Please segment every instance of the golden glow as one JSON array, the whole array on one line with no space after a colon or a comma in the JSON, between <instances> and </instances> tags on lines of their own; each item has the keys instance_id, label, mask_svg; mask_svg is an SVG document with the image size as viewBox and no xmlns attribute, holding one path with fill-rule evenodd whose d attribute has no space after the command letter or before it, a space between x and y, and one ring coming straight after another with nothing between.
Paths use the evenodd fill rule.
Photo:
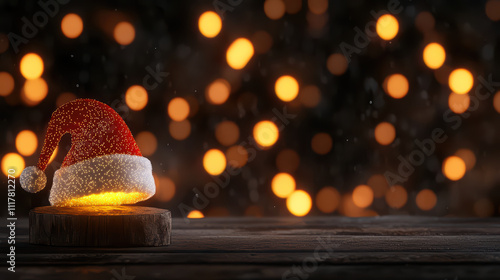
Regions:
<instances>
[{"instance_id":1,"label":"golden glow","mask_svg":"<svg viewBox=\"0 0 500 280\"><path fill-rule=\"evenodd\" d=\"M353 190L352 197L353 201L356 206L361 208L365 208L371 205L373 201L374 197L373 191L372 190L369 186L365 185L359 185Z\"/></svg>"},{"instance_id":2,"label":"golden glow","mask_svg":"<svg viewBox=\"0 0 500 280\"><path fill-rule=\"evenodd\" d=\"M171 136L175 139L180 141L185 139L190 135L191 129L191 125L189 120L184 120L179 122L175 121L170 121L169 126L169 131Z\"/></svg>"},{"instance_id":3,"label":"golden glow","mask_svg":"<svg viewBox=\"0 0 500 280\"><path fill-rule=\"evenodd\" d=\"M374 174L368 179L367 184L367 185L371 187L374 193L374 197L376 198L380 198L384 196L389 188L388 182L384 176L380 174Z\"/></svg>"},{"instance_id":4,"label":"golden glow","mask_svg":"<svg viewBox=\"0 0 500 280\"><path fill-rule=\"evenodd\" d=\"M138 133L135 138L137 144L141 152L144 156L151 156L156 151L157 147L157 140L154 134L148 131L145 131Z\"/></svg>"},{"instance_id":5,"label":"golden glow","mask_svg":"<svg viewBox=\"0 0 500 280\"><path fill-rule=\"evenodd\" d=\"M339 53L334 53L329 56L327 60L327 68L331 74L339 76L343 74L344 74L347 69L348 65L348 62L344 55Z\"/></svg>"},{"instance_id":6,"label":"golden glow","mask_svg":"<svg viewBox=\"0 0 500 280\"><path fill-rule=\"evenodd\" d=\"M24 130L20 132L17 134L15 141L16 148L21 155L25 156L29 156L33 154L36 150L38 145L38 142L37 137L35 133L29 130Z\"/></svg>"},{"instance_id":7,"label":"golden glow","mask_svg":"<svg viewBox=\"0 0 500 280\"><path fill-rule=\"evenodd\" d=\"M476 161L476 157L474 153L471 150L467 149L459 149L455 154L455 156L457 156L461 158L464 162L466 166L466 170L471 170L475 165Z\"/></svg>"},{"instance_id":8,"label":"golden glow","mask_svg":"<svg viewBox=\"0 0 500 280\"><path fill-rule=\"evenodd\" d=\"M300 163L300 158L298 154L293 150L287 149L281 151L276 158L276 165L278 169L282 172L286 172L291 173L297 170L298 167Z\"/></svg>"},{"instance_id":9,"label":"golden glow","mask_svg":"<svg viewBox=\"0 0 500 280\"><path fill-rule=\"evenodd\" d=\"M427 189L423 189L417 194L416 199L416 203L419 209L426 211L430 210L434 208L437 202L437 197L435 193L431 190Z\"/></svg>"},{"instance_id":10,"label":"golden glow","mask_svg":"<svg viewBox=\"0 0 500 280\"><path fill-rule=\"evenodd\" d=\"M409 85L408 81L405 76L404 76L400 74L393 74L387 78L386 91L390 96L396 99L398 99L402 98L407 95L409 89Z\"/></svg>"},{"instance_id":11,"label":"golden glow","mask_svg":"<svg viewBox=\"0 0 500 280\"><path fill-rule=\"evenodd\" d=\"M8 153L2 158L1 165L2 172L6 175L4 176L12 175L10 176L18 177L21 173L25 167L25 162L23 158L23 157L16 153ZM8 173L9 169L14 169L14 173Z\"/></svg>"},{"instance_id":12,"label":"golden glow","mask_svg":"<svg viewBox=\"0 0 500 280\"><path fill-rule=\"evenodd\" d=\"M192 210L188 215L187 217L193 219L195 219L204 218L204 217L203 213L197 210Z\"/></svg>"},{"instance_id":13,"label":"golden glow","mask_svg":"<svg viewBox=\"0 0 500 280\"><path fill-rule=\"evenodd\" d=\"M64 35L69 38L73 39L79 37L83 30L83 22L80 16L76 14L72 13L65 15L61 22L61 29Z\"/></svg>"},{"instance_id":14,"label":"golden glow","mask_svg":"<svg viewBox=\"0 0 500 280\"><path fill-rule=\"evenodd\" d=\"M278 139L279 135L279 131L277 127L273 122L269 121L261 121L254 126L253 133L254 138L257 143L258 144L263 147L269 147L275 144Z\"/></svg>"},{"instance_id":15,"label":"golden glow","mask_svg":"<svg viewBox=\"0 0 500 280\"><path fill-rule=\"evenodd\" d=\"M341 197L339 192L333 187L328 186L323 188L317 193L316 198L316 205L319 210L324 213L330 213L334 212L337 208L339 206Z\"/></svg>"},{"instance_id":16,"label":"golden glow","mask_svg":"<svg viewBox=\"0 0 500 280\"><path fill-rule=\"evenodd\" d=\"M453 92L449 95L448 102L449 108L455 113L460 114L465 112L469 108L470 102L470 98L468 94L457 94Z\"/></svg>"},{"instance_id":17,"label":"golden glow","mask_svg":"<svg viewBox=\"0 0 500 280\"><path fill-rule=\"evenodd\" d=\"M222 27L222 21L218 14L214 12L211 11L207 11L202 14L199 18L198 22L198 26L201 34L206 37L208 38L212 38L217 36L220 32Z\"/></svg>"},{"instance_id":18,"label":"golden glow","mask_svg":"<svg viewBox=\"0 0 500 280\"><path fill-rule=\"evenodd\" d=\"M203 158L203 165L207 173L214 176L221 174L224 171L226 167L226 158L224 154L220 150L216 149L211 149L206 152Z\"/></svg>"},{"instance_id":19,"label":"golden glow","mask_svg":"<svg viewBox=\"0 0 500 280\"><path fill-rule=\"evenodd\" d=\"M313 137L311 141L311 146L313 151L318 154L323 155L329 153L333 145L332 139L330 135L326 133L318 133L313 136Z\"/></svg>"},{"instance_id":20,"label":"golden glow","mask_svg":"<svg viewBox=\"0 0 500 280\"><path fill-rule=\"evenodd\" d=\"M217 79L208 86L205 93L207 101L212 104L217 105L223 104L228 98L230 94L231 88L229 82L223 79Z\"/></svg>"},{"instance_id":21,"label":"golden glow","mask_svg":"<svg viewBox=\"0 0 500 280\"><path fill-rule=\"evenodd\" d=\"M44 69L44 64L42 59L38 54L32 53L28 53L21 59L20 66L20 71L23 76L24 77L29 80L30 79L36 79L40 77L43 73Z\"/></svg>"},{"instance_id":22,"label":"golden glow","mask_svg":"<svg viewBox=\"0 0 500 280\"><path fill-rule=\"evenodd\" d=\"M104 193L96 194L91 194L83 197L75 198L65 201L58 205L62 207L70 206L68 207L77 206L87 206L110 205L114 205L133 204L140 201L146 199L149 195L144 193L136 192L132 192L128 193L124 192L108 192Z\"/></svg>"},{"instance_id":23,"label":"golden glow","mask_svg":"<svg viewBox=\"0 0 500 280\"><path fill-rule=\"evenodd\" d=\"M246 149L242 146L238 145L237 145L230 147L226 152L226 156L228 164L233 167L237 168L241 168L242 167L247 163L248 159L248 153Z\"/></svg>"},{"instance_id":24,"label":"golden glow","mask_svg":"<svg viewBox=\"0 0 500 280\"><path fill-rule=\"evenodd\" d=\"M394 140L396 135L396 133L395 129L393 125L387 122L381 122L376 126L375 131L375 138L378 143L382 145L387 145L391 144Z\"/></svg>"},{"instance_id":25,"label":"golden glow","mask_svg":"<svg viewBox=\"0 0 500 280\"><path fill-rule=\"evenodd\" d=\"M147 104L148 102L148 96L147 92L142 86L138 85L134 85L130 87L129 87L125 95L125 101L127 105L131 110L138 111L142 110Z\"/></svg>"},{"instance_id":26,"label":"golden glow","mask_svg":"<svg viewBox=\"0 0 500 280\"><path fill-rule=\"evenodd\" d=\"M291 76L287 75L279 77L275 84L275 91L277 96L283 101L288 102L293 100L297 97L299 90L299 85L296 79Z\"/></svg>"},{"instance_id":27,"label":"golden glow","mask_svg":"<svg viewBox=\"0 0 500 280\"><path fill-rule=\"evenodd\" d=\"M14 80L12 76L7 72L0 72L0 96L7 96L13 91L14 87Z\"/></svg>"},{"instance_id":28,"label":"golden glow","mask_svg":"<svg viewBox=\"0 0 500 280\"><path fill-rule=\"evenodd\" d=\"M299 95L299 100L305 107L312 108L316 107L319 103L321 99L321 93L318 87L317 87L313 85L309 85L302 88L301 89Z\"/></svg>"},{"instance_id":29,"label":"golden glow","mask_svg":"<svg viewBox=\"0 0 500 280\"><path fill-rule=\"evenodd\" d=\"M264 3L264 11L267 17L274 20L280 19L284 14L285 12L285 3L281 0L266 0Z\"/></svg>"},{"instance_id":30,"label":"golden glow","mask_svg":"<svg viewBox=\"0 0 500 280\"><path fill-rule=\"evenodd\" d=\"M466 167L465 163L463 159L457 156L450 156L444 160L442 170L444 175L449 179L453 181L455 181L459 180L465 175L466 171Z\"/></svg>"},{"instance_id":31,"label":"golden glow","mask_svg":"<svg viewBox=\"0 0 500 280\"><path fill-rule=\"evenodd\" d=\"M312 201L310 195L306 192L302 190L297 190L290 194L287 199L286 202L287 207L290 212L291 213L296 216L304 216L309 213L310 210L312 206Z\"/></svg>"},{"instance_id":32,"label":"golden glow","mask_svg":"<svg viewBox=\"0 0 500 280\"><path fill-rule=\"evenodd\" d=\"M383 15L377 20L376 27L377 34L384 40L391 40L398 34L399 26L397 19L393 16L388 14L384 14L386 15Z\"/></svg>"},{"instance_id":33,"label":"golden glow","mask_svg":"<svg viewBox=\"0 0 500 280\"><path fill-rule=\"evenodd\" d=\"M229 66L234 69L238 70L244 68L252 57L254 53L254 49L252 43L248 39L244 38L238 38L229 46L226 55L226 59Z\"/></svg>"},{"instance_id":34,"label":"golden glow","mask_svg":"<svg viewBox=\"0 0 500 280\"><path fill-rule=\"evenodd\" d=\"M287 173L277 173L273 178L271 184L273 193L278 197L282 198L286 198L295 191L296 185L295 179L289 174Z\"/></svg>"},{"instance_id":35,"label":"golden glow","mask_svg":"<svg viewBox=\"0 0 500 280\"><path fill-rule=\"evenodd\" d=\"M233 122L231 121L224 121L216 125L215 131L215 135L218 142L225 146L230 146L234 144L238 140L239 136L239 129L237 125Z\"/></svg>"},{"instance_id":36,"label":"golden glow","mask_svg":"<svg viewBox=\"0 0 500 280\"><path fill-rule=\"evenodd\" d=\"M391 186L385 195L385 199L387 203L391 208L398 209L402 207L406 204L407 200L407 192L402 186L396 185L395 186Z\"/></svg>"},{"instance_id":37,"label":"golden glow","mask_svg":"<svg viewBox=\"0 0 500 280\"><path fill-rule=\"evenodd\" d=\"M172 120L177 121L179 122L184 120L188 117L190 108L188 102L183 98L177 97L172 99L169 103L167 108L168 114Z\"/></svg>"},{"instance_id":38,"label":"golden glow","mask_svg":"<svg viewBox=\"0 0 500 280\"><path fill-rule=\"evenodd\" d=\"M308 6L310 11L314 14L320 15L326 12L328 7L328 0L308 0Z\"/></svg>"},{"instance_id":39,"label":"golden glow","mask_svg":"<svg viewBox=\"0 0 500 280\"><path fill-rule=\"evenodd\" d=\"M38 79L27 80L24 85L23 89L24 93L24 97L31 103L34 105L39 103L40 102L47 96L48 92L48 86L44 79L40 78L36 78Z\"/></svg>"},{"instance_id":40,"label":"golden glow","mask_svg":"<svg viewBox=\"0 0 500 280\"><path fill-rule=\"evenodd\" d=\"M58 151L58 147L56 147L49 159L48 163L46 164L48 165L54 160L57 155Z\"/></svg>"},{"instance_id":41,"label":"golden glow","mask_svg":"<svg viewBox=\"0 0 500 280\"><path fill-rule=\"evenodd\" d=\"M157 179L156 186L157 186L155 195L153 196L158 200L164 202L170 201L174 196L175 194L176 189L175 184L170 178L166 177L161 177Z\"/></svg>"},{"instance_id":42,"label":"golden glow","mask_svg":"<svg viewBox=\"0 0 500 280\"><path fill-rule=\"evenodd\" d=\"M436 69L440 68L443 64L445 60L446 56L446 53L444 49L440 44L436 43L430 43L424 48L423 55L423 59L426 66L432 69Z\"/></svg>"},{"instance_id":43,"label":"golden glow","mask_svg":"<svg viewBox=\"0 0 500 280\"><path fill-rule=\"evenodd\" d=\"M453 70L449 76L448 82L450 89L454 92L458 94L464 94L468 93L471 89L473 85L473 77L469 70L462 68L457 69Z\"/></svg>"},{"instance_id":44,"label":"golden glow","mask_svg":"<svg viewBox=\"0 0 500 280\"><path fill-rule=\"evenodd\" d=\"M115 26L113 34L116 41L121 45L128 45L132 43L135 37L135 29L133 25L131 23L127 22L120 22Z\"/></svg>"}]
</instances>

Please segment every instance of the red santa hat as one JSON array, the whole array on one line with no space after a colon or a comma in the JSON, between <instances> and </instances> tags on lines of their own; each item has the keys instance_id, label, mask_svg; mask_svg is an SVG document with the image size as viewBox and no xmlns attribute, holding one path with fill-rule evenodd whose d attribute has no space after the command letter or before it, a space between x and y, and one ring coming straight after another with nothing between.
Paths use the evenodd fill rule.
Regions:
<instances>
[{"instance_id":1,"label":"red santa hat","mask_svg":"<svg viewBox=\"0 0 500 280\"><path fill-rule=\"evenodd\" d=\"M151 162L142 155L131 133L123 119L109 106L96 100L86 99L77 99L61 106L53 113L49 124L37 166L31 166L24 169L20 178L21 187L29 192L36 193L44 188L47 180L44 172L51 156L63 135L69 132L72 142L71 147L64 160L60 169L55 172L49 200L53 206L113 205L129 204L148 199L155 193L155 186Z\"/></svg>"}]
</instances>

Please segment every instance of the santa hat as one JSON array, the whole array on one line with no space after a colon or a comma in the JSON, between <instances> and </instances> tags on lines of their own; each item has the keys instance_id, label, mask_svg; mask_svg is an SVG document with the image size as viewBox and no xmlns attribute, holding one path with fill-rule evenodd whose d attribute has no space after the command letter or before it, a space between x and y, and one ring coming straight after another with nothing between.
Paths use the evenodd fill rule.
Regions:
<instances>
[{"instance_id":1,"label":"santa hat","mask_svg":"<svg viewBox=\"0 0 500 280\"><path fill-rule=\"evenodd\" d=\"M72 142L71 147L64 160L60 169L55 172L49 198L51 205L60 206L109 205L129 204L148 199L156 192L151 162L142 155L131 133L123 119L109 105L90 99L77 99L61 106L53 113L49 124L37 166L31 166L24 169L20 178L21 187L29 192L36 193L44 188L47 180L44 171L53 152L64 134L70 133Z\"/></svg>"}]
</instances>

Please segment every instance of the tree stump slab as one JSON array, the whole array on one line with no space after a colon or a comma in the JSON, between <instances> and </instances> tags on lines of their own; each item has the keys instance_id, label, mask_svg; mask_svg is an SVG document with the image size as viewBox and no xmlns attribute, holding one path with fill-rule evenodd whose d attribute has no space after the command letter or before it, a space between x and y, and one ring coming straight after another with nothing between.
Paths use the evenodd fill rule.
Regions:
<instances>
[{"instance_id":1,"label":"tree stump slab","mask_svg":"<svg viewBox=\"0 0 500 280\"><path fill-rule=\"evenodd\" d=\"M106 247L130 247L153 246L165 246L170 244L171 238L171 211L157 208L134 206L96 206L74 207L60 207L46 206L35 208L29 212L29 243L34 244L57 246Z\"/></svg>"}]
</instances>

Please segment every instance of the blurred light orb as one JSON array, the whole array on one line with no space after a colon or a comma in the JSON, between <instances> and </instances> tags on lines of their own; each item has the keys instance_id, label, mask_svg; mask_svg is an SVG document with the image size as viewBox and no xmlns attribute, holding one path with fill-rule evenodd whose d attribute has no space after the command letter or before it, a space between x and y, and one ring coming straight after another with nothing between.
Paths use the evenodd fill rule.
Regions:
<instances>
[{"instance_id":1,"label":"blurred light orb","mask_svg":"<svg viewBox=\"0 0 500 280\"><path fill-rule=\"evenodd\" d=\"M294 77L287 75L285 75L278 78L275 83L275 92L279 99L283 101L288 102L294 100L297 96L299 92L299 85L297 81Z\"/></svg>"},{"instance_id":2,"label":"blurred light orb","mask_svg":"<svg viewBox=\"0 0 500 280\"><path fill-rule=\"evenodd\" d=\"M416 197L416 203L418 208L424 211L428 211L434 208L437 202L437 197L435 193L431 190L427 189L422 189L424 190L419 191Z\"/></svg>"},{"instance_id":3,"label":"blurred light orb","mask_svg":"<svg viewBox=\"0 0 500 280\"><path fill-rule=\"evenodd\" d=\"M247 163L248 159L248 153L246 149L242 146L238 145L234 145L229 148L226 152L226 158L229 165L235 168L240 168L242 167Z\"/></svg>"},{"instance_id":4,"label":"blurred light orb","mask_svg":"<svg viewBox=\"0 0 500 280\"><path fill-rule=\"evenodd\" d=\"M464 113L469 108L470 102L470 98L468 94L459 94L452 92L449 96L448 100L448 104L451 111L458 114Z\"/></svg>"},{"instance_id":5,"label":"blurred light orb","mask_svg":"<svg viewBox=\"0 0 500 280\"><path fill-rule=\"evenodd\" d=\"M56 100L56 106L59 107L68 102L73 100L77 98L78 97L74 94L70 92L64 92L59 95Z\"/></svg>"},{"instance_id":6,"label":"blurred light orb","mask_svg":"<svg viewBox=\"0 0 500 280\"><path fill-rule=\"evenodd\" d=\"M130 23L125 21L121 22L120 22L115 26L113 34L116 41L118 43L123 46L131 44L134 41L135 37L135 30L134 26Z\"/></svg>"},{"instance_id":7,"label":"blurred light orb","mask_svg":"<svg viewBox=\"0 0 500 280\"><path fill-rule=\"evenodd\" d=\"M177 97L172 99L169 103L167 108L168 114L172 120L177 121L179 122L184 120L188 117L190 108L188 103L185 99L180 97Z\"/></svg>"},{"instance_id":8,"label":"blurred light orb","mask_svg":"<svg viewBox=\"0 0 500 280\"><path fill-rule=\"evenodd\" d=\"M365 208L371 205L373 201L374 197L374 195L373 191L369 186L365 185L359 185L353 190L352 197L353 201L356 206L361 208Z\"/></svg>"},{"instance_id":9,"label":"blurred light orb","mask_svg":"<svg viewBox=\"0 0 500 280\"><path fill-rule=\"evenodd\" d=\"M237 70L244 68L252 57L254 53L254 49L252 43L248 39L244 38L238 38L229 46L226 55L226 59L229 66L234 69Z\"/></svg>"},{"instance_id":10,"label":"blurred light orb","mask_svg":"<svg viewBox=\"0 0 500 280\"><path fill-rule=\"evenodd\" d=\"M213 176L219 175L220 174L225 170L226 166L226 158L223 152L217 149L209 149L205 154L203 158L203 165L207 173L208 173Z\"/></svg>"},{"instance_id":11,"label":"blurred light orb","mask_svg":"<svg viewBox=\"0 0 500 280\"><path fill-rule=\"evenodd\" d=\"M435 21L434 17L430 12L426 11L422 11L416 16L415 21L415 25L420 32L425 33L429 32L433 30L435 25Z\"/></svg>"},{"instance_id":12,"label":"blurred light orb","mask_svg":"<svg viewBox=\"0 0 500 280\"><path fill-rule=\"evenodd\" d=\"M500 1L498 0L490 0L486 2L485 9L486 14L489 19L493 21L499 21L500 19Z\"/></svg>"},{"instance_id":13,"label":"blurred light orb","mask_svg":"<svg viewBox=\"0 0 500 280\"><path fill-rule=\"evenodd\" d=\"M35 133L29 130L23 130L17 134L15 141L15 144L16 148L21 155L26 156L31 156L36 150L38 146L38 141L37 137Z\"/></svg>"},{"instance_id":14,"label":"blurred light orb","mask_svg":"<svg viewBox=\"0 0 500 280\"><path fill-rule=\"evenodd\" d=\"M23 88L24 94L28 101L33 102L31 103L37 104L40 102L47 96L48 92L48 86L44 79L42 78L36 78L38 79L26 80L26 81Z\"/></svg>"},{"instance_id":15,"label":"blurred light orb","mask_svg":"<svg viewBox=\"0 0 500 280\"><path fill-rule=\"evenodd\" d=\"M271 48L273 44L273 39L269 33L263 30L259 30L254 33L251 40L254 46L255 50L256 53L263 54L268 52Z\"/></svg>"},{"instance_id":16,"label":"blurred light orb","mask_svg":"<svg viewBox=\"0 0 500 280\"><path fill-rule=\"evenodd\" d=\"M324 155L330 152L332 148L333 144L333 143L332 139L330 135L326 133L318 133L313 136L313 137L311 141L311 145L312 149L315 153L320 155Z\"/></svg>"},{"instance_id":17,"label":"blurred light orb","mask_svg":"<svg viewBox=\"0 0 500 280\"><path fill-rule=\"evenodd\" d=\"M235 122L229 121L224 121L216 125L215 132L215 134L217 141L221 144L225 146L230 146L237 142L239 138L239 129Z\"/></svg>"},{"instance_id":18,"label":"blurred light orb","mask_svg":"<svg viewBox=\"0 0 500 280\"><path fill-rule=\"evenodd\" d=\"M399 28L399 24L396 18L393 16L389 14L385 14L378 18L377 22L376 23L376 31L380 38L381 38L386 41L391 40L398 34Z\"/></svg>"},{"instance_id":19,"label":"blurred light orb","mask_svg":"<svg viewBox=\"0 0 500 280\"><path fill-rule=\"evenodd\" d=\"M289 149L285 149L285 150L280 151L276 158L276 165L278 169L282 172L292 173L298 169L300 162L300 158L298 154L293 150Z\"/></svg>"},{"instance_id":20,"label":"blurred light orb","mask_svg":"<svg viewBox=\"0 0 500 280\"><path fill-rule=\"evenodd\" d=\"M444 160L442 168L443 174L450 180L455 181L459 180L465 175L466 171L466 165L463 159L457 156L450 156Z\"/></svg>"},{"instance_id":21,"label":"blurred light orb","mask_svg":"<svg viewBox=\"0 0 500 280\"><path fill-rule=\"evenodd\" d=\"M273 122L269 121L263 121L259 122L254 126L253 133L254 138L257 143L258 144L263 147L269 147L275 144L278 139L279 135L279 131L277 127Z\"/></svg>"},{"instance_id":22,"label":"blurred light orb","mask_svg":"<svg viewBox=\"0 0 500 280\"><path fill-rule=\"evenodd\" d=\"M142 86L138 85L134 85L130 87L126 90L125 97L125 101L127 105L131 110L138 111L142 110L147 104L148 102L148 96L147 92Z\"/></svg>"},{"instance_id":23,"label":"blurred light orb","mask_svg":"<svg viewBox=\"0 0 500 280\"><path fill-rule=\"evenodd\" d=\"M308 7L311 12L312 13L318 15L324 14L327 11L328 7L328 0L308 0Z\"/></svg>"},{"instance_id":24,"label":"blurred light orb","mask_svg":"<svg viewBox=\"0 0 500 280\"><path fill-rule=\"evenodd\" d=\"M153 133L148 131L143 131L139 133L135 136L135 138L136 142L141 152L144 156L150 156L154 154L157 148L157 139Z\"/></svg>"},{"instance_id":25,"label":"blurred light orb","mask_svg":"<svg viewBox=\"0 0 500 280\"><path fill-rule=\"evenodd\" d=\"M208 38L213 38L217 36L220 32L222 27L222 21L219 15L216 13L212 11L207 11L200 15L198 22L198 25L200 33L204 36Z\"/></svg>"},{"instance_id":26,"label":"blurred light orb","mask_svg":"<svg viewBox=\"0 0 500 280\"><path fill-rule=\"evenodd\" d=\"M217 79L208 86L205 93L207 101L212 104L217 105L223 104L228 98L230 94L231 88L231 87L228 81L224 79Z\"/></svg>"},{"instance_id":27,"label":"blurred light orb","mask_svg":"<svg viewBox=\"0 0 500 280\"><path fill-rule=\"evenodd\" d=\"M373 174L367 181L367 185L371 187L374 193L374 197L376 198L380 198L384 196L389 188L389 185L386 178L381 174Z\"/></svg>"},{"instance_id":28,"label":"blurred light orb","mask_svg":"<svg viewBox=\"0 0 500 280\"><path fill-rule=\"evenodd\" d=\"M386 202L389 206L390 207L395 209L399 209L405 205L407 201L408 196L407 192L403 187L399 185L394 185L396 186L391 186L387 192L386 191L385 198Z\"/></svg>"},{"instance_id":29,"label":"blurred light orb","mask_svg":"<svg viewBox=\"0 0 500 280\"><path fill-rule=\"evenodd\" d=\"M32 79L36 79L40 77L43 73L44 69L44 64L42 59L38 54L32 53L28 53L21 59L20 66L20 71L24 78L28 79L28 80Z\"/></svg>"},{"instance_id":30,"label":"blurred light orb","mask_svg":"<svg viewBox=\"0 0 500 280\"><path fill-rule=\"evenodd\" d=\"M175 184L170 178L162 176L158 178L154 173L153 175L155 180L156 188L156 192L154 196L158 201L165 202L169 201L174 197L176 189Z\"/></svg>"},{"instance_id":31,"label":"blurred light orb","mask_svg":"<svg viewBox=\"0 0 500 280\"><path fill-rule=\"evenodd\" d=\"M423 59L426 66L432 69L437 69L441 67L444 63L446 58L446 53L444 49L440 44L436 43L430 43L424 48L423 55Z\"/></svg>"},{"instance_id":32,"label":"blurred light orb","mask_svg":"<svg viewBox=\"0 0 500 280\"><path fill-rule=\"evenodd\" d=\"M285 13L285 3L281 0L265 0L264 5L264 11L267 17L274 20L280 19Z\"/></svg>"},{"instance_id":33,"label":"blurred light orb","mask_svg":"<svg viewBox=\"0 0 500 280\"><path fill-rule=\"evenodd\" d=\"M453 70L449 76L448 82L450 89L454 92L458 94L464 94L468 93L471 89L473 85L474 80L472 75L468 70L463 68L461 68Z\"/></svg>"},{"instance_id":34,"label":"blurred light orb","mask_svg":"<svg viewBox=\"0 0 500 280\"><path fill-rule=\"evenodd\" d=\"M301 89L299 93L299 100L305 107L312 108L316 107L319 103L321 99L321 93L318 87L314 85L309 85L302 88Z\"/></svg>"},{"instance_id":35,"label":"blurred light orb","mask_svg":"<svg viewBox=\"0 0 500 280\"><path fill-rule=\"evenodd\" d=\"M83 22L80 16L76 14L72 13L71 13L64 16L61 22L61 29L64 35L69 38L72 39L79 37L83 30Z\"/></svg>"},{"instance_id":36,"label":"blurred light orb","mask_svg":"<svg viewBox=\"0 0 500 280\"><path fill-rule=\"evenodd\" d=\"M202 212L197 210L192 210L192 212L191 210L187 216L187 218L194 219L204 218L204 216Z\"/></svg>"},{"instance_id":37,"label":"blurred light orb","mask_svg":"<svg viewBox=\"0 0 500 280\"><path fill-rule=\"evenodd\" d=\"M299 12L302 8L302 0L284 0L286 11L289 14L295 14Z\"/></svg>"},{"instance_id":38,"label":"blurred light orb","mask_svg":"<svg viewBox=\"0 0 500 280\"><path fill-rule=\"evenodd\" d=\"M11 74L7 72L0 72L0 96L7 96L12 93L13 90L15 85L14 80Z\"/></svg>"},{"instance_id":39,"label":"blurred light orb","mask_svg":"<svg viewBox=\"0 0 500 280\"><path fill-rule=\"evenodd\" d=\"M295 179L289 174L287 173L277 173L273 178L271 184L273 193L278 197L281 198L286 198L295 191L296 185Z\"/></svg>"},{"instance_id":40,"label":"blurred light orb","mask_svg":"<svg viewBox=\"0 0 500 280\"><path fill-rule=\"evenodd\" d=\"M409 89L409 85L408 81L404 75L398 74L392 74L394 75L389 76L386 81L387 82L386 86L387 92L392 98L399 99L405 97L407 94Z\"/></svg>"},{"instance_id":41,"label":"blurred light orb","mask_svg":"<svg viewBox=\"0 0 500 280\"><path fill-rule=\"evenodd\" d=\"M499 114L500 112L500 91L497 91L495 95L494 94L493 103L494 108Z\"/></svg>"},{"instance_id":42,"label":"blurred light orb","mask_svg":"<svg viewBox=\"0 0 500 280\"><path fill-rule=\"evenodd\" d=\"M464 162L466 166L466 170L470 170L474 167L476 162L476 158L475 153L468 149L460 149L453 155L460 157Z\"/></svg>"},{"instance_id":43,"label":"blurred light orb","mask_svg":"<svg viewBox=\"0 0 500 280\"><path fill-rule=\"evenodd\" d=\"M396 135L396 133L395 129L393 125L387 122L381 122L376 126L375 131L375 138L378 143L382 145L387 145L391 144L394 140Z\"/></svg>"},{"instance_id":44,"label":"blurred light orb","mask_svg":"<svg viewBox=\"0 0 500 280\"><path fill-rule=\"evenodd\" d=\"M334 53L329 56L327 60L327 68L331 74L338 76L343 75L346 71L348 66L348 62L346 58L343 54L338 53Z\"/></svg>"},{"instance_id":45,"label":"blurred light orb","mask_svg":"<svg viewBox=\"0 0 500 280\"><path fill-rule=\"evenodd\" d=\"M311 209L312 205L312 200L309 194L306 192L302 190L296 190L291 194L287 197L286 204L289 211L291 213L296 216L304 216L308 214Z\"/></svg>"},{"instance_id":46,"label":"blurred light orb","mask_svg":"<svg viewBox=\"0 0 500 280\"><path fill-rule=\"evenodd\" d=\"M190 135L191 129L191 125L189 120L185 119L185 120L179 122L177 121L170 121L169 126L169 132L172 137L173 138L180 141L185 139Z\"/></svg>"},{"instance_id":47,"label":"blurred light orb","mask_svg":"<svg viewBox=\"0 0 500 280\"><path fill-rule=\"evenodd\" d=\"M335 211L338 207L340 203L341 198L340 194L336 188L329 186L325 186L327 187L324 187L317 193L316 198L316 205L319 210L324 213L331 213Z\"/></svg>"},{"instance_id":48,"label":"blurred light orb","mask_svg":"<svg viewBox=\"0 0 500 280\"><path fill-rule=\"evenodd\" d=\"M2 158L1 165L2 172L3 172L5 176L12 175L10 176L18 177L21 173L25 167L25 162L23 158L23 157L16 153L8 153ZM12 173L9 172L9 169L14 169L14 172Z\"/></svg>"}]
</instances>

